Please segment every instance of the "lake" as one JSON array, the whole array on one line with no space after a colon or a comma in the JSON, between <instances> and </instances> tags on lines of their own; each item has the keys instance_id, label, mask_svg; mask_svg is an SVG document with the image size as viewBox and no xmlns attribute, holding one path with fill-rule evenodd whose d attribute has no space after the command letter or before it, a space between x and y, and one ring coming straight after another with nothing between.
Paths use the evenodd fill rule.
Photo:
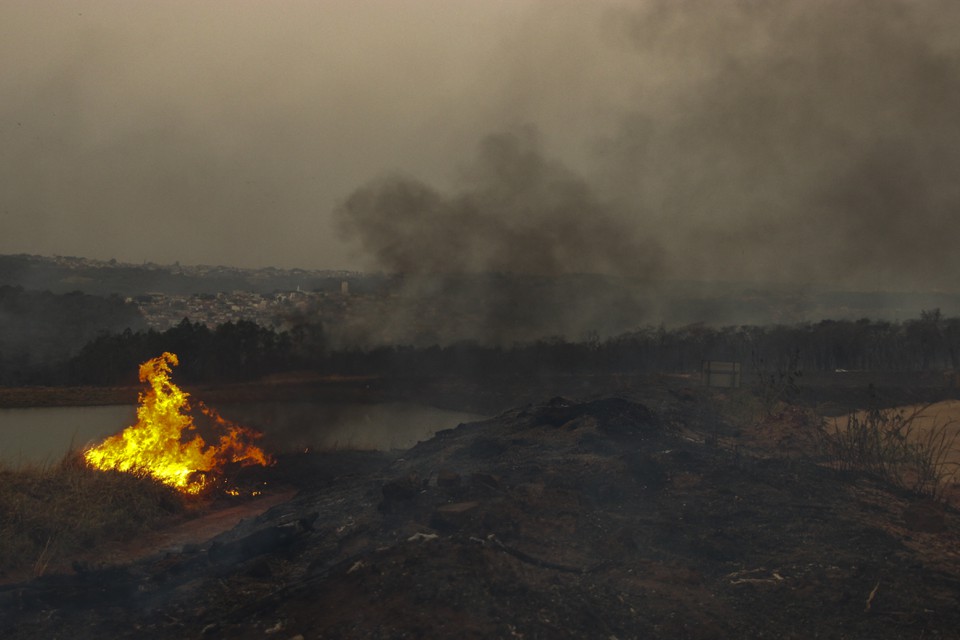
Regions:
<instances>
[{"instance_id":1,"label":"lake","mask_svg":"<svg viewBox=\"0 0 960 640\"><path fill-rule=\"evenodd\" d=\"M409 448L421 440L429 439L436 431L454 427L461 423L484 419L481 415L437 409L429 406L407 403L351 404L306 402L263 402L216 406L222 417L264 432L262 447L276 453L310 450L363 449L391 450ZM56 463L72 448L77 449L120 431L136 421L136 409L131 404L93 407L59 407L0 409L0 463L10 466Z\"/></svg>"}]
</instances>

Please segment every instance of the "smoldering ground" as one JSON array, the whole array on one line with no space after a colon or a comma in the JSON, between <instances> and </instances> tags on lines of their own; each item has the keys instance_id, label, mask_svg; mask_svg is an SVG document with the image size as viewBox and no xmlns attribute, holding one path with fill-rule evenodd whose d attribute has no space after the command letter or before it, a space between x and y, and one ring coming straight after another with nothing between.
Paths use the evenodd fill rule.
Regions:
<instances>
[{"instance_id":1,"label":"smoldering ground","mask_svg":"<svg viewBox=\"0 0 960 640\"><path fill-rule=\"evenodd\" d=\"M467 151L450 163L457 167L456 187L447 193L414 178L395 175L377 178L353 191L337 211L340 230L382 269L411 274L458 274L488 271L530 275L591 273L633 278L646 284L628 306L636 324L667 315L657 294L675 279L740 280L873 290L954 289L960 258L952 240L960 229L960 190L955 179L960 158L960 46L951 35L960 25L960 6L946 2L792 0L769 2L750 0L653 0L609 8L583 30L596 29L620 80L631 87L610 132L595 137L592 156L573 170L543 150L535 124L498 131L481 140L474 160ZM598 316L595 299L585 306L571 297L566 304L543 307L557 328L585 327ZM500 330L511 323L530 298L503 294L492 298L488 320ZM516 73L533 84L562 61L536 56Z\"/></svg>"}]
</instances>

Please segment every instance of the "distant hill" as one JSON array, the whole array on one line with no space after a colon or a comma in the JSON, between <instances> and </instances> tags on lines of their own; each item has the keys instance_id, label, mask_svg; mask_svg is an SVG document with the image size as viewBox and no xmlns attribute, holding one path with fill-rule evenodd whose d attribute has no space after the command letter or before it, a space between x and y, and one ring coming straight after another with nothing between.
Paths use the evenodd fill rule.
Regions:
<instances>
[{"instance_id":1,"label":"distant hill","mask_svg":"<svg viewBox=\"0 0 960 640\"><path fill-rule=\"evenodd\" d=\"M0 255L0 285L20 286L26 289L62 293L77 291L99 295L115 294L129 296L151 293L179 294L186 295L238 290L261 293L296 290L338 290L342 281L357 274L344 271L309 271L297 269L244 269L220 266L191 266L146 264L138 265L73 257L47 257L21 254L17 255Z\"/></svg>"}]
</instances>

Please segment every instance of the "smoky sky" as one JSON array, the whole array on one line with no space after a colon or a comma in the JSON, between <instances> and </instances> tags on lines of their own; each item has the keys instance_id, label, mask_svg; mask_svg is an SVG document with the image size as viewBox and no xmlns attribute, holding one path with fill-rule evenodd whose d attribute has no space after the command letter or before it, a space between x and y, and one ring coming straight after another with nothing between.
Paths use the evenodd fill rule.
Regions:
<instances>
[{"instance_id":1,"label":"smoky sky","mask_svg":"<svg viewBox=\"0 0 960 640\"><path fill-rule=\"evenodd\" d=\"M960 164L960 126L954 114L960 105L960 58L956 41L948 35L958 26L958 8L945 2L682 2L678 13L669 2L649 4L645 11L624 15L622 37L639 53L675 65L677 76L690 78L668 100L673 114L662 116L637 110L607 142L608 165L626 198L654 217L666 243L679 247L672 255L685 261L691 271L730 275L752 271L770 279L810 280L877 287L954 287L958 260L951 240L960 226L958 190L953 175Z\"/></svg>"},{"instance_id":2,"label":"smoky sky","mask_svg":"<svg viewBox=\"0 0 960 640\"><path fill-rule=\"evenodd\" d=\"M536 131L528 129L489 135L480 142L475 160L463 168L462 187L452 194L440 193L420 181L397 176L384 178L355 191L338 211L344 236L359 238L379 263L394 272L419 274L470 273L494 272L539 275L612 272L649 278L659 273L660 248L643 237L640 229L599 199L586 181L563 166L542 156Z\"/></svg>"},{"instance_id":3,"label":"smoky sky","mask_svg":"<svg viewBox=\"0 0 960 640\"><path fill-rule=\"evenodd\" d=\"M799 282L874 289L956 289L960 151L960 5L944 0L649 0L596 2L256 2L72 3L41 0L0 4L0 90L6 98L0 108L0 253L59 253L125 260L399 270L420 273L502 270L536 274L600 272L659 279L682 278Z\"/></svg>"}]
</instances>

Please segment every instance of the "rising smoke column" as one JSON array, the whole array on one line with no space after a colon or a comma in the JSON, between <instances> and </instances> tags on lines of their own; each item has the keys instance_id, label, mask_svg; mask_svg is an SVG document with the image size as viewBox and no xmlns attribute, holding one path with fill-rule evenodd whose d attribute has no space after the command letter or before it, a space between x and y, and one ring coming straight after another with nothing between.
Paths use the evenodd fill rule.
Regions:
<instances>
[{"instance_id":1,"label":"rising smoke column","mask_svg":"<svg viewBox=\"0 0 960 640\"><path fill-rule=\"evenodd\" d=\"M960 4L939 0L649 0L611 5L577 27L550 30L543 23L570 18L558 11L529 22L516 38L509 86L524 87L528 96L562 94L553 84L568 78L609 77L624 87L605 107L616 123L605 129L583 121L582 129L597 131L592 160L579 159L580 175L563 167L563 159L546 158L532 129L493 134L483 141L459 188L449 193L409 178L380 179L357 189L338 211L342 229L385 269L406 272L502 270L523 273L605 272L649 277L815 283L846 288L889 289L951 286L960 258L949 240L960 232L960 118ZM556 34L575 39L569 45L602 47L604 54L587 57L604 68L562 70L578 61L551 55L564 43L541 44ZM538 109L512 114L537 126ZM559 136L555 125L540 129L552 143Z\"/></svg>"},{"instance_id":2,"label":"rising smoke column","mask_svg":"<svg viewBox=\"0 0 960 640\"><path fill-rule=\"evenodd\" d=\"M461 189L445 194L417 180L399 177L378 179L354 191L337 212L344 236L358 241L383 269L408 275L401 296L407 303L384 318L392 327L435 325L437 332L426 338L409 338L422 345L468 339L502 346L552 335L579 339L601 327L604 333L617 333L637 325L646 312L635 300L611 300L609 290L600 285L574 289L551 278L576 274L603 274L631 277L646 282L660 275L662 251L627 215L599 197L584 178L541 153L537 132L530 126L517 130L489 135L480 142L476 158L462 169ZM622 317L612 312L615 303L630 317ZM444 318L445 326L437 326L436 317Z\"/></svg>"},{"instance_id":3,"label":"rising smoke column","mask_svg":"<svg viewBox=\"0 0 960 640\"><path fill-rule=\"evenodd\" d=\"M338 212L341 229L384 269L407 273L507 272L525 274L607 273L636 276L657 282L682 279L815 285L854 290L955 289L960 256L951 240L960 233L960 120L960 4L942 1L880 0L650 0L608 6L598 19L561 33L605 49L599 73L630 87L605 106L619 114L610 128L582 126L597 133L592 160L578 159L578 173L564 167L564 158L546 158L535 132L537 111L526 112L532 127L487 136L457 189L445 192L417 180L397 177L373 181L352 192ZM578 61L551 57L557 46L524 47L526 42L554 36L534 20L515 41L518 67L510 86L543 87L545 82L591 77L589 68L563 75L555 66ZM560 309L562 326L581 328L603 315L571 299L571 309ZM517 318L492 310L526 304L521 294L490 306L489 325L503 327ZM646 315L634 303L629 310L635 324L670 316L668 312ZM556 142L558 131L543 127L544 141Z\"/></svg>"},{"instance_id":4,"label":"rising smoke column","mask_svg":"<svg viewBox=\"0 0 960 640\"><path fill-rule=\"evenodd\" d=\"M463 169L462 189L447 195L413 178L393 177L378 179L352 192L337 213L344 236L359 241L363 248L377 259L379 266L395 272L423 274L452 274L494 272L536 275L583 273L612 273L651 277L658 273L662 253L656 243L642 235L638 227L598 197L586 180L541 153L537 133L531 127L490 135L481 141L475 160Z\"/></svg>"}]
</instances>

